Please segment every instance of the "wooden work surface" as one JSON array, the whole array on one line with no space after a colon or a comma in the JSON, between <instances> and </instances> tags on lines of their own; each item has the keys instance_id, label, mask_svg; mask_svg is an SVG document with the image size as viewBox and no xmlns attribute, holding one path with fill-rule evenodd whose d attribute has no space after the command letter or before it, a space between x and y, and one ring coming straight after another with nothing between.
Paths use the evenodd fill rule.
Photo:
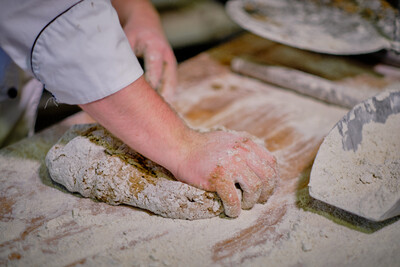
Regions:
<instances>
[{"instance_id":1,"label":"wooden work surface","mask_svg":"<svg viewBox=\"0 0 400 267\"><path fill-rule=\"evenodd\" d=\"M221 126L235 130L246 131L262 139L267 147L278 159L282 182L276 194L265 205L257 204L251 211L244 211L238 219L222 217L197 221L186 221L166 219L135 208L123 206L112 206L87 199L68 192L62 187L51 182L44 163L44 158L48 150L71 124L90 122L90 118L84 113L80 113L30 138L0 150L0 265L37 266L121 265L126 266L238 266L300 266L330 265L387 266L394 262L400 263L400 222L397 218L381 223L372 223L309 198L307 189L310 167L324 137L334 125L347 111L274 86L232 73L229 67L230 60L237 55L286 66L309 72L342 84L350 85L359 90L371 86L378 90L400 82L400 72L387 66L364 65L355 59L320 55L291 48L265 40L250 34L244 34L238 38L182 63L179 68L180 83L178 96L173 106L192 127L203 128Z\"/></svg>"}]
</instances>

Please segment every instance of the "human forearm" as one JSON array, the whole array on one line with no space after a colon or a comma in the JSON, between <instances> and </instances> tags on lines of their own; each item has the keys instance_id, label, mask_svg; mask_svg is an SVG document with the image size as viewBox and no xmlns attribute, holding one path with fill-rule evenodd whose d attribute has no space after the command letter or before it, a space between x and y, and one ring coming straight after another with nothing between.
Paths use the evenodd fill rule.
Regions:
<instances>
[{"instance_id":1,"label":"human forearm","mask_svg":"<svg viewBox=\"0 0 400 267\"><path fill-rule=\"evenodd\" d=\"M142 76L130 85L114 94L100 100L80 106L95 119L128 145L140 153L170 170L177 179L208 191L216 191L224 203L225 213L229 216L235 217L239 215L241 207L249 209L257 202L265 202L273 191L278 176L275 158L266 149L258 146L243 134L239 134L224 132L199 133L187 127L179 117L146 82ZM243 192L242 205L235 184L239 184Z\"/></svg>"},{"instance_id":2,"label":"human forearm","mask_svg":"<svg viewBox=\"0 0 400 267\"><path fill-rule=\"evenodd\" d=\"M201 139L201 135L187 127L177 115L146 82L142 76L135 82L118 92L100 100L87 104L81 105L82 109L92 116L97 121L108 129L116 136L140 153L170 170L171 172L176 173L177 163L182 161L189 149L194 146L196 140Z\"/></svg>"}]
</instances>

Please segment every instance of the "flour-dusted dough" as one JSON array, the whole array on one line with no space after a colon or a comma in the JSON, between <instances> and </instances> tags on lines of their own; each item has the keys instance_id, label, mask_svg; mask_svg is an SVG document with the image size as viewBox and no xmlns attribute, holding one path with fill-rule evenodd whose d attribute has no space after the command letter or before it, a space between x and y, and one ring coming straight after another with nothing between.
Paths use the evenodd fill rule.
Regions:
<instances>
[{"instance_id":1,"label":"flour-dusted dough","mask_svg":"<svg viewBox=\"0 0 400 267\"><path fill-rule=\"evenodd\" d=\"M125 204L148 210L165 217L190 220L208 218L216 216L223 212L223 205L217 194L204 191L178 181L165 169L134 151L114 137L98 124L74 125L63 136L49 151L46 157L46 164L51 177L54 181L63 185L71 192L78 192L85 197L96 199L114 205Z\"/></svg>"}]
</instances>

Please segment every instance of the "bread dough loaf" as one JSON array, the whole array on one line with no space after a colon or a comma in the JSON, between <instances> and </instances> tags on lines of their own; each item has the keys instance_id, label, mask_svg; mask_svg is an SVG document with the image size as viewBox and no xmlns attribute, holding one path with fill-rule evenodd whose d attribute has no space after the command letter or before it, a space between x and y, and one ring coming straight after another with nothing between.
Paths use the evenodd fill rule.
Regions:
<instances>
[{"instance_id":1,"label":"bread dough loaf","mask_svg":"<svg viewBox=\"0 0 400 267\"><path fill-rule=\"evenodd\" d=\"M53 180L62 185L72 192L78 192L85 197L89 197L112 205L125 204L145 209L162 216L172 218L193 220L214 217L223 212L223 205L217 194L201 190L176 180L169 171L146 158L131 149L113 136L98 124L73 125L49 151L46 157L46 165Z\"/></svg>"}]
</instances>

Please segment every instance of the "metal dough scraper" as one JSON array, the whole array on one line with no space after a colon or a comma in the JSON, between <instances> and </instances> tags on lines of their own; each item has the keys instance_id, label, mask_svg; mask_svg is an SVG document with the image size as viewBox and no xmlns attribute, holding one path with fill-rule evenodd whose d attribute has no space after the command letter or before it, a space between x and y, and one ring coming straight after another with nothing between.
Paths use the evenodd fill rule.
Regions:
<instances>
[{"instance_id":1,"label":"metal dough scraper","mask_svg":"<svg viewBox=\"0 0 400 267\"><path fill-rule=\"evenodd\" d=\"M400 214L400 90L398 91L387 91L379 94L357 105L346 115L340 120L325 138L318 152L312 168L309 185L309 192L312 197L329 204L373 221L382 221Z\"/></svg>"},{"instance_id":2,"label":"metal dough scraper","mask_svg":"<svg viewBox=\"0 0 400 267\"><path fill-rule=\"evenodd\" d=\"M376 0L337 1L305 0L230 0L226 5L227 14L243 28L262 37L291 46L311 51L330 54L345 55L370 53L384 49L400 52L400 19L399 12L384 1Z\"/></svg>"}]
</instances>

